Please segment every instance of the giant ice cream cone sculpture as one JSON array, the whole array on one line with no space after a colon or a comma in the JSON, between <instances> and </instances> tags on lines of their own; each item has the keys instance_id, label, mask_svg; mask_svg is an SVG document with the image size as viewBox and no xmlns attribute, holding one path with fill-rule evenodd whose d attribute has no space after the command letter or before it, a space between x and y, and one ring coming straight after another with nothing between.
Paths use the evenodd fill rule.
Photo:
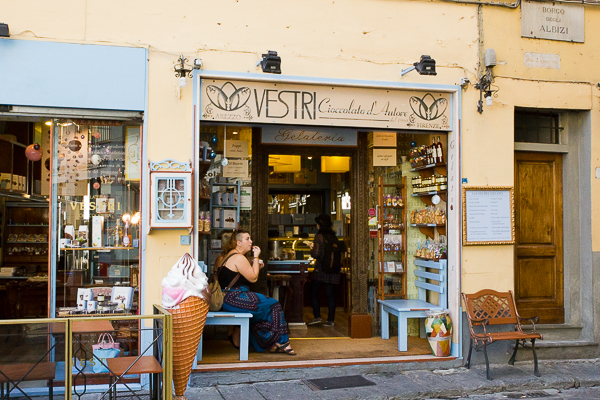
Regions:
<instances>
[{"instance_id":1,"label":"giant ice cream cone sculpture","mask_svg":"<svg viewBox=\"0 0 600 400\"><path fill-rule=\"evenodd\" d=\"M162 283L163 288L162 305L172 313L173 327L173 381L176 398L187 399L184 395L191 371L192 366L205 323L208 311L208 302L209 294L207 278L194 261L190 255L186 253L173 267Z\"/></svg>"}]
</instances>

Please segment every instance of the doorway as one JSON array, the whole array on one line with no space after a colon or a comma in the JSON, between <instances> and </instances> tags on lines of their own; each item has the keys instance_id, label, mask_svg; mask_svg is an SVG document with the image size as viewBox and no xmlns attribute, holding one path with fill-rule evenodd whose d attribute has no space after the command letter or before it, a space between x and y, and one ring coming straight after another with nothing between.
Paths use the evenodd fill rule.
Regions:
<instances>
[{"instance_id":1,"label":"doorway","mask_svg":"<svg viewBox=\"0 0 600 400\"><path fill-rule=\"evenodd\" d=\"M563 196L562 173L562 155L553 153L515 152L515 229L516 233L515 256L515 298L518 310L522 317L539 316L539 323L564 323L563 244Z\"/></svg>"},{"instance_id":2,"label":"doorway","mask_svg":"<svg viewBox=\"0 0 600 400\"><path fill-rule=\"evenodd\" d=\"M313 147L309 154L291 154L289 150L278 154L268 148L268 198L267 209L268 229L267 280L268 294L280 300L284 309L292 338L307 338L348 337L348 315L351 306L350 301L351 280L350 269L351 262L350 215L352 210L350 193L352 188L351 151L343 155L329 156L330 152L320 147ZM315 261L310 252L318 230L316 219L322 213L331 217L332 229L347 249L342 258L342 268L339 274L314 273ZM317 312L313 311L311 290L317 289L317 285L322 286L317 297L320 306ZM335 312L328 311L328 292L335 304ZM317 317L322 318L322 322L310 323Z\"/></svg>"}]
</instances>

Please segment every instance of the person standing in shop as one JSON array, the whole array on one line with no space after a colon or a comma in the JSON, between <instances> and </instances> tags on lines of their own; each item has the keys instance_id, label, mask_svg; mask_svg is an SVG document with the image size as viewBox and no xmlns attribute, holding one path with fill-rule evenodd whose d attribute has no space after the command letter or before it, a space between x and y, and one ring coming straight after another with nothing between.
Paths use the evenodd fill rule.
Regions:
<instances>
[{"instance_id":1,"label":"person standing in shop","mask_svg":"<svg viewBox=\"0 0 600 400\"><path fill-rule=\"evenodd\" d=\"M311 289L311 304L313 308L314 319L306 324L310 326L323 323L321 316L319 296L322 288L324 287L327 298L328 306L328 316L327 321L322 325L327 326L334 326L336 303L335 295L336 287L340 282L341 262L341 256L345 251L345 247L344 243L338 240L335 233L332 228L332 222L330 216L326 214L320 214L315 220L317 224L318 231L314 238L314 242L305 242L311 249L311 255L315 260L315 268L312 276Z\"/></svg>"}]
</instances>

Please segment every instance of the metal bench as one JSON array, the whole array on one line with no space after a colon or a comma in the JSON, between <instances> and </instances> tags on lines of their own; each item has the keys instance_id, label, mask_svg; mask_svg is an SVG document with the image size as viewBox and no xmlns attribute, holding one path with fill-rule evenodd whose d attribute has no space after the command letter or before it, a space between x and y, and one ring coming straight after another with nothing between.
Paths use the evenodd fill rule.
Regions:
<instances>
[{"instance_id":1,"label":"metal bench","mask_svg":"<svg viewBox=\"0 0 600 400\"><path fill-rule=\"evenodd\" d=\"M249 321L252 317L252 313L238 313L232 312L221 311L217 312L209 312L204 326L213 325L226 325L228 326L233 325L240 326L240 361L248 361L249 331ZM202 354L203 338L201 337L197 353L196 361L194 364L194 368L197 364L197 362L202 361Z\"/></svg>"},{"instance_id":2,"label":"metal bench","mask_svg":"<svg viewBox=\"0 0 600 400\"><path fill-rule=\"evenodd\" d=\"M445 310L447 307L447 260L441 260L437 262L422 260L415 260L414 263L417 268L414 272L416 278L415 285L418 289L418 299L400 300L379 300L381 311L381 335L382 339L389 339L389 315L392 314L398 317L398 351L407 351L408 323L408 318L417 318L421 319L420 328L420 337L425 337L424 320L427 316L426 312L437 310ZM435 292L439 294L439 303L438 305L427 302L427 292ZM438 272L427 272L426 269L436 269ZM430 283L433 281L437 281L437 283Z\"/></svg>"},{"instance_id":3,"label":"metal bench","mask_svg":"<svg viewBox=\"0 0 600 400\"><path fill-rule=\"evenodd\" d=\"M507 363L513 366L520 341L524 346L527 339L531 340L534 360L534 375L539 377L538 362L535 347L535 339L542 339L542 335L535 331L535 324L539 317L527 318L520 317L517 311L512 291L504 292L499 292L492 290L482 290L473 294L462 293L466 315L468 320L470 333L470 345L466 365L466 369L470 368L471 355L473 347L478 351L483 348L485 358L487 379L490 380L489 365L486 346L496 341L503 340L515 340L514 352ZM486 326L492 325L511 325L511 331L505 332L487 332ZM521 325L521 321L529 321L533 327L532 332L523 332ZM482 331L476 333L476 329Z\"/></svg>"}]
</instances>

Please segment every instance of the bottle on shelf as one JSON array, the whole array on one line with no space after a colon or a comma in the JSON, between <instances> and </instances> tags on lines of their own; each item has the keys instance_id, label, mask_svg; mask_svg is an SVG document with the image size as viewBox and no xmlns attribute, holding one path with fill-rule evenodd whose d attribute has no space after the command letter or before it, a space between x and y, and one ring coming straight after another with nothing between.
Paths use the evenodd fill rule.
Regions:
<instances>
[{"instance_id":1,"label":"bottle on shelf","mask_svg":"<svg viewBox=\"0 0 600 400\"><path fill-rule=\"evenodd\" d=\"M438 136L438 140L436 146L436 159L437 163L442 163L444 162L443 151L443 147L441 141L441 136Z\"/></svg>"},{"instance_id":2,"label":"bottle on shelf","mask_svg":"<svg viewBox=\"0 0 600 400\"><path fill-rule=\"evenodd\" d=\"M124 182L124 178L123 173L121 169L119 167L116 179L116 183L119 184L123 184Z\"/></svg>"},{"instance_id":3,"label":"bottle on shelf","mask_svg":"<svg viewBox=\"0 0 600 400\"><path fill-rule=\"evenodd\" d=\"M121 243L122 231L119 222L118 218L116 221L116 224L114 232L114 245L115 247L119 247Z\"/></svg>"},{"instance_id":4,"label":"bottle on shelf","mask_svg":"<svg viewBox=\"0 0 600 400\"><path fill-rule=\"evenodd\" d=\"M430 152L430 158L428 164L435 164L437 160L437 150L436 145L435 136L432 137L432 142L430 146L431 151Z\"/></svg>"}]
</instances>

